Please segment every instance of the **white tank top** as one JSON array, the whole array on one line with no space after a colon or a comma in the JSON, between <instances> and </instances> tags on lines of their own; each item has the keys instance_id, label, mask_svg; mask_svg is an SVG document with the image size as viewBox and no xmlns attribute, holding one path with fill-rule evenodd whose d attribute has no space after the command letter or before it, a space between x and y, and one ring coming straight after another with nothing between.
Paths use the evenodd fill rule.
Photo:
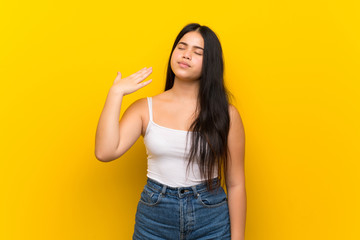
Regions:
<instances>
[{"instance_id":1,"label":"white tank top","mask_svg":"<svg viewBox=\"0 0 360 240\"><path fill-rule=\"evenodd\" d=\"M161 126L153 122L152 109L152 98L147 96L149 112L149 122L143 139L146 147L147 159L147 177L155 180L163 184L173 187L184 187L196 185L204 181L200 176L199 165L195 162L189 166L188 172L186 172L190 147L192 133L191 131L177 130ZM218 177L217 170L215 166L213 177ZM187 134L188 132L188 142L186 142Z\"/></svg>"}]
</instances>

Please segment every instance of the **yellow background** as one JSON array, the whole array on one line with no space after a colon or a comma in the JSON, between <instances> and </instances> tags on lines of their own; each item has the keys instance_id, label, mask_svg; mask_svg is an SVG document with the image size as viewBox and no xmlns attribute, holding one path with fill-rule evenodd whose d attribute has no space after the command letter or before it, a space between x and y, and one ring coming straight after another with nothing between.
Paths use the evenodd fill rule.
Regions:
<instances>
[{"instance_id":1,"label":"yellow background","mask_svg":"<svg viewBox=\"0 0 360 240\"><path fill-rule=\"evenodd\" d=\"M2 1L0 5L0 48L1 110L0 239L131 239L137 203L146 179L146 154L142 138L121 158L108 163L98 161L94 154L96 128L108 91L119 70L124 77L144 67L153 67L152 84L124 98L122 111L137 99L158 94L164 90L166 65L172 45L178 32L188 23L195 22L211 27L219 36L224 51L226 84L236 98L234 102L242 116L246 133L245 169L248 206L245 239L250 240L360 239L359 148L360 124L359 71L360 67L359 0L319 1L204 1L66 1Z\"/></svg>"}]
</instances>

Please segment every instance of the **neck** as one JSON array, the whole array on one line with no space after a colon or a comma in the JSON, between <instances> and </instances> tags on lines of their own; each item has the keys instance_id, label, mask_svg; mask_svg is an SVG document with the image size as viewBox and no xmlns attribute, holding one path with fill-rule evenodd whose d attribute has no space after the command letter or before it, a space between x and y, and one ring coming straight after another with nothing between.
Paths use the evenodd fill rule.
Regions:
<instances>
[{"instance_id":1,"label":"neck","mask_svg":"<svg viewBox=\"0 0 360 240\"><path fill-rule=\"evenodd\" d=\"M175 75L174 83L173 87L170 90L175 98L179 99L179 100L188 102L189 101L197 101L199 88L199 80L195 81L193 81L179 80Z\"/></svg>"}]
</instances>

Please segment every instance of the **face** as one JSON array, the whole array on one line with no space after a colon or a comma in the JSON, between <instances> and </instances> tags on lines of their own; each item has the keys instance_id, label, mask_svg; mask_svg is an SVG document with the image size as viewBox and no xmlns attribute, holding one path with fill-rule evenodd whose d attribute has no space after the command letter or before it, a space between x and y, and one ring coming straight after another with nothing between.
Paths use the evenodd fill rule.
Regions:
<instances>
[{"instance_id":1,"label":"face","mask_svg":"<svg viewBox=\"0 0 360 240\"><path fill-rule=\"evenodd\" d=\"M180 40L174 50L171 57L171 62L170 62L172 70L178 79L187 80L198 80L201 76L203 56L204 42L203 38L199 32L192 31L185 34Z\"/></svg>"}]
</instances>

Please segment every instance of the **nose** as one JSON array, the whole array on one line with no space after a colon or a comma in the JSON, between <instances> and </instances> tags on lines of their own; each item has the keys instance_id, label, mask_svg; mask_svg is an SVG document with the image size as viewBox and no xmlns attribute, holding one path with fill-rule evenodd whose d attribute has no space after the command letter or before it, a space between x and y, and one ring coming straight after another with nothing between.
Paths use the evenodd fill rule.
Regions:
<instances>
[{"instance_id":1,"label":"nose","mask_svg":"<svg viewBox=\"0 0 360 240\"><path fill-rule=\"evenodd\" d=\"M183 55L183 59L184 58L191 60L191 52L189 51L184 51Z\"/></svg>"}]
</instances>

